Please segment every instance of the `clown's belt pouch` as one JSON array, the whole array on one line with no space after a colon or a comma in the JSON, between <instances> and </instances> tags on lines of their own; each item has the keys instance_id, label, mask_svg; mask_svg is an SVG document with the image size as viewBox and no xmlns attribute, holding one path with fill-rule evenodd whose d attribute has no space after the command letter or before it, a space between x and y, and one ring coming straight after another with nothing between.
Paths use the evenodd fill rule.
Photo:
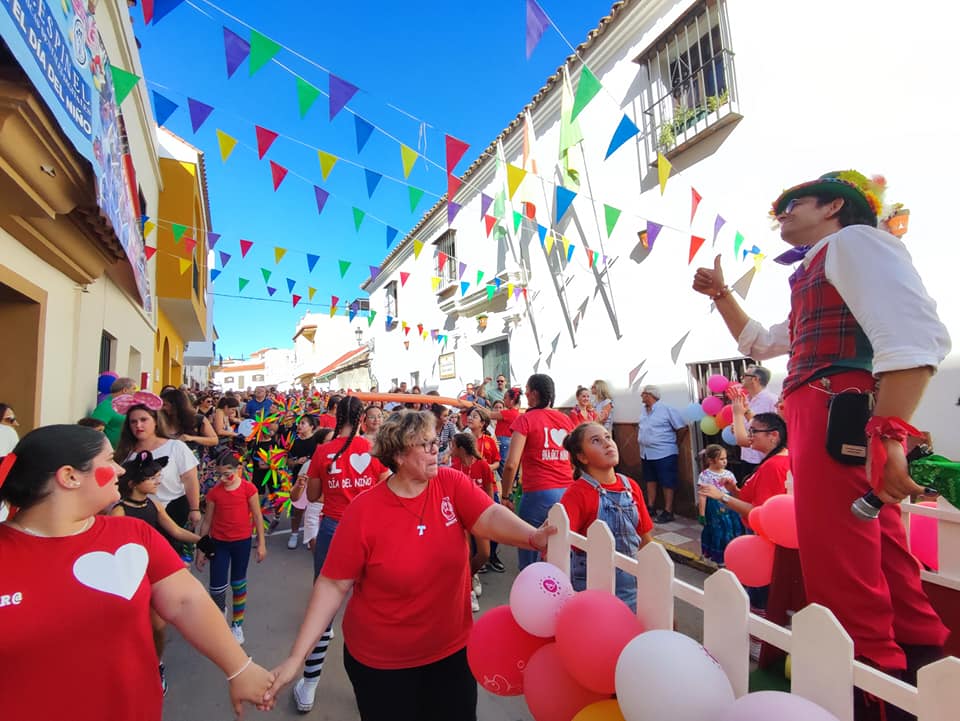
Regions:
<instances>
[{"instance_id":1,"label":"clown's belt pouch","mask_svg":"<svg viewBox=\"0 0 960 721\"><path fill-rule=\"evenodd\" d=\"M833 459L846 465L865 465L866 461L868 442L865 427L872 415L873 401L873 394L852 392L833 394L829 402L826 435L826 450Z\"/></svg>"}]
</instances>

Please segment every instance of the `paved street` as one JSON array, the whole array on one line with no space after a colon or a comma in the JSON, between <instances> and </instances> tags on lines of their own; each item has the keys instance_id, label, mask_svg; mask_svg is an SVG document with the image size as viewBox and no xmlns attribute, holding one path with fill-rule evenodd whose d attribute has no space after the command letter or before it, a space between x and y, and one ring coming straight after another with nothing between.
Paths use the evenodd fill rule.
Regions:
<instances>
[{"instance_id":1,"label":"paved street","mask_svg":"<svg viewBox=\"0 0 960 721\"><path fill-rule=\"evenodd\" d=\"M268 538L268 556L262 565L251 562L245 627L246 649L257 662L269 668L281 661L288 651L300 622L311 587L313 565L306 548L287 550L288 533L281 531ZM174 629L169 629L165 658L169 688L164 707L164 720L169 721L226 721L232 717L222 673L187 644ZM317 695L317 704L309 714L300 715L292 702L290 688L285 689L275 711L263 714L247 708L245 719L306 719L313 721L351 721L358 718L351 687L342 665L342 640L338 624ZM481 691L478 709L479 721L532 721L522 697L502 698ZM500 555L508 567L505 574L488 573L481 576L484 588L480 602L482 611L507 602L510 586L516 574L516 552L506 548ZM679 630L700 639L703 618L698 610L680 602L676 613ZM705 575L688 567L677 565L678 577L701 587ZM205 572L200 578L206 584L208 577Z\"/></svg>"}]
</instances>

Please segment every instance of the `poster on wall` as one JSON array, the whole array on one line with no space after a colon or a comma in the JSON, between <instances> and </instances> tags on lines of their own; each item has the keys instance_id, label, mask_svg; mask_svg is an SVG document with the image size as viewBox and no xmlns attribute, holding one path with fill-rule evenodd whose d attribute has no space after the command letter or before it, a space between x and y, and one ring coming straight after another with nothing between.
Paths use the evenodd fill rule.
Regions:
<instances>
[{"instance_id":1,"label":"poster on wall","mask_svg":"<svg viewBox=\"0 0 960 721\"><path fill-rule=\"evenodd\" d=\"M438 362L439 380L446 380L456 378L455 353L447 353L439 355Z\"/></svg>"},{"instance_id":2,"label":"poster on wall","mask_svg":"<svg viewBox=\"0 0 960 721\"><path fill-rule=\"evenodd\" d=\"M130 263L145 310L152 310L137 204L131 194L135 185L124 166L124 157L127 152L119 110L116 103L108 59L89 4L81 0L0 0L0 34L50 110L58 124L78 152L91 162L96 178L98 205L110 221Z\"/></svg>"}]
</instances>

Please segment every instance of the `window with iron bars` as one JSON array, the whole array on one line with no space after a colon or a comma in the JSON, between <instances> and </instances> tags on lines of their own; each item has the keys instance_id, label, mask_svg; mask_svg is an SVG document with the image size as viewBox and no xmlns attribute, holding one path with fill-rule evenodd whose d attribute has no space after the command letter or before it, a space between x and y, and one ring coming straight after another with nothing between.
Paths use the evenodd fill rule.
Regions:
<instances>
[{"instance_id":1,"label":"window with iron bars","mask_svg":"<svg viewBox=\"0 0 960 721\"><path fill-rule=\"evenodd\" d=\"M457 281L457 264L455 236L456 232L453 228L443 234L435 243L438 253L435 265L436 276L441 278L440 288L442 288ZM440 267L440 253L443 253L447 258L442 269Z\"/></svg>"},{"instance_id":2,"label":"window with iron bars","mask_svg":"<svg viewBox=\"0 0 960 721\"><path fill-rule=\"evenodd\" d=\"M637 60L645 71L648 85L644 98L644 126L648 155L651 161L655 160L658 152L669 154L680 151L718 127L739 117L734 62L725 4L723 0L705 0L698 3L654 43L651 49Z\"/></svg>"},{"instance_id":3,"label":"window with iron bars","mask_svg":"<svg viewBox=\"0 0 960 721\"><path fill-rule=\"evenodd\" d=\"M392 281L385 286L385 312L388 317L396 318L398 314L398 294L397 281Z\"/></svg>"}]
</instances>

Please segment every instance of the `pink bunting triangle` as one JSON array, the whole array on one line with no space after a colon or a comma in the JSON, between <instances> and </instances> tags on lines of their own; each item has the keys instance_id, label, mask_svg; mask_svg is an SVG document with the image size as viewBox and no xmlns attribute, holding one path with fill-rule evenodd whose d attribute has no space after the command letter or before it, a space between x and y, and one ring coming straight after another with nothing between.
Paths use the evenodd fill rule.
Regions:
<instances>
[{"instance_id":1,"label":"pink bunting triangle","mask_svg":"<svg viewBox=\"0 0 960 721\"><path fill-rule=\"evenodd\" d=\"M292 298L292 304L295 308L302 298L302 296L293 293Z\"/></svg>"},{"instance_id":2,"label":"pink bunting triangle","mask_svg":"<svg viewBox=\"0 0 960 721\"><path fill-rule=\"evenodd\" d=\"M278 136L278 133L267 129L257 125L255 128L257 141L258 153L259 158L262 159L266 153Z\"/></svg>"},{"instance_id":3,"label":"pink bunting triangle","mask_svg":"<svg viewBox=\"0 0 960 721\"><path fill-rule=\"evenodd\" d=\"M239 243L241 248L241 257L245 257L248 252L252 246L254 242L248 240L240 239Z\"/></svg>"},{"instance_id":4,"label":"pink bunting triangle","mask_svg":"<svg viewBox=\"0 0 960 721\"><path fill-rule=\"evenodd\" d=\"M329 78L329 117L332 121L336 116L358 91L358 87L330 73Z\"/></svg>"},{"instance_id":5,"label":"pink bunting triangle","mask_svg":"<svg viewBox=\"0 0 960 721\"><path fill-rule=\"evenodd\" d=\"M274 191L276 191L286 176L288 171L287 169L271 160L270 162Z\"/></svg>"},{"instance_id":6,"label":"pink bunting triangle","mask_svg":"<svg viewBox=\"0 0 960 721\"><path fill-rule=\"evenodd\" d=\"M446 153L446 169L448 174L452 173L457 164L461 159L469 147L468 144L450 135L445 135Z\"/></svg>"},{"instance_id":7,"label":"pink bunting triangle","mask_svg":"<svg viewBox=\"0 0 960 721\"><path fill-rule=\"evenodd\" d=\"M405 284L409 278L410 277L410 273L401 271L400 273L401 283L401 287L405 286Z\"/></svg>"},{"instance_id":8,"label":"pink bunting triangle","mask_svg":"<svg viewBox=\"0 0 960 721\"><path fill-rule=\"evenodd\" d=\"M695 189L691 187L692 199L691 211L690 220L692 224L692 222L696 213L698 207L702 199L702 196Z\"/></svg>"}]
</instances>

